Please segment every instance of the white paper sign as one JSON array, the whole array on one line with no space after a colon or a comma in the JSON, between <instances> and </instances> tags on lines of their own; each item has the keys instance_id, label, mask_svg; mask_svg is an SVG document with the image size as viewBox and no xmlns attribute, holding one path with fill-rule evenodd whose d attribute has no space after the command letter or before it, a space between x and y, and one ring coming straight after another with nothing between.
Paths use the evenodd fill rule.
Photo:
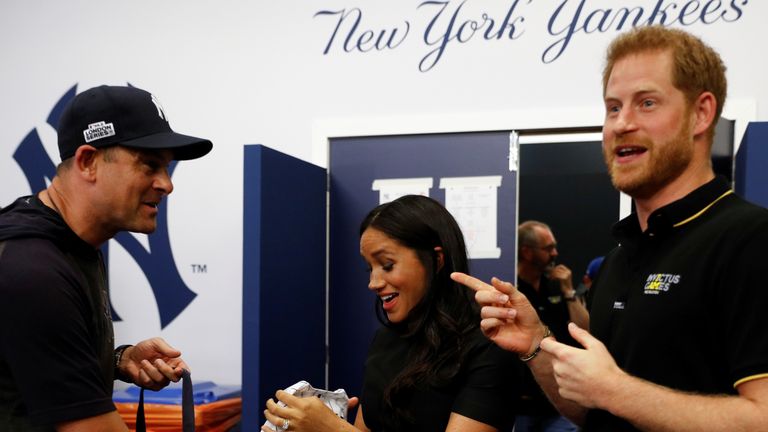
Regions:
<instances>
[{"instance_id":1,"label":"white paper sign","mask_svg":"<svg viewBox=\"0 0 768 432\"><path fill-rule=\"evenodd\" d=\"M498 259L501 255L501 250L498 246L497 211L498 203L497 192L502 180L502 176L481 176L477 177L465 177L441 178L439 187L445 190L446 201L445 205L457 221L463 232L468 250L469 258L473 259L488 258Z\"/></svg>"},{"instance_id":2,"label":"white paper sign","mask_svg":"<svg viewBox=\"0 0 768 432\"><path fill-rule=\"evenodd\" d=\"M378 179L373 181L372 190L379 191L379 205L393 201L398 198L405 195L414 195L429 196L429 191L433 185L433 180L430 176L425 178L411 178L389 179Z\"/></svg>"}]
</instances>

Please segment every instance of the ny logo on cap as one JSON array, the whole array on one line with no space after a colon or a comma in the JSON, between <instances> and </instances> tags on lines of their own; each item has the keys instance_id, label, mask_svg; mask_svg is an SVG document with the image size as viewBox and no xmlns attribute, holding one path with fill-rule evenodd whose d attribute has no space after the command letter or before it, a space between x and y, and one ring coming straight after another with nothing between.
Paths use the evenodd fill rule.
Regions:
<instances>
[{"instance_id":1,"label":"ny logo on cap","mask_svg":"<svg viewBox=\"0 0 768 432\"><path fill-rule=\"evenodd\" d=\"M154 104L158 110L158 114L161 118L167 122L168 121L165 114L161 104L157 97L155 95L151 95L151 100Z\"/></svg>"}]
</instances>

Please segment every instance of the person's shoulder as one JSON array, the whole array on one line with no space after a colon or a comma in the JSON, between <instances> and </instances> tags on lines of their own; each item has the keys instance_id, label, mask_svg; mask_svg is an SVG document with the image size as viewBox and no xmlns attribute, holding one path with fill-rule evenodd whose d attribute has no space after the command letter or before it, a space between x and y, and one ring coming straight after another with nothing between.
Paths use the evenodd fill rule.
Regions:
<instances>
[{"instance_id":1,"label":"person's shoulder","mask_svg":"<svg viewBox=\"0 0 768 432\"><path fill-rule=\"evenodd\" d=\"M34 320L46 316L46 323L51 323L50 319L53 315L72 310L70 306L80 307L83 303L82 281L77 274L68 264L65 257L51 241L41 238L22 238L3 241L3 252L0 259L0 321L6 324L10 322L18 324L27 320Z\"/></svg>"},{"instance_id":2,"label":"person's shoulder","mask_svg":"<svg viewBox=\"0 0 768 432\"><path fill-rule=\"evenodd\" d=\"M28 286L28 289L42 289L52 283L67 277L71 269L64 254L57 244L49 239L37 237L29 237L27 238L18 238L1 241L2 245L2 254L0 254L0 286L9 289L15 286Z\"/></svg>"},{"instance_id":3,"label":"person's shoulder","mask_svg":"<svg viewBox=\"0 0 768 432\"><path fill-rule=\"evenodd\" d=\"M724 205L715 211L716 219L729 224L737 229L753 229L768 226L768 209L755 204L744 199L736 194L733 194L724 201Z\"/></svg>"},{"instance_id":4,"label":"person's shoulder","mask_svg":"<svg viewBox=\"0 0 768 432\"><path fill-rule=\"evenodd\" d=\"M73 243L79 240L56 211L46 206L35 196L26 196L18 199L0 211L0 241L15 239L43 238L62 243Z\"/></svg>"},{"instance_id":5,"label":"person's shoulder","mask_svg":"<svg viewBox=\"0 0 768 432\"><path fill-rule=\"evenodd\" d=\"M50 263L51 257L61 257L63 254L61 247L55 242L48 238L40 237L18 237L5 240L0 240L4 245L4 251L0 263L6 260L13 260L16 264L36 267L43 267Z\"/></svg>"},{"instance_id":6,"label":"person's shoulder","mask_svg":"<svg viewBox=\"0 0 768 432\"><path fill-rule=\"evenodd\" d=\"M762 206L756 204L742 197L735 192L728 195L724 201L732 208L740 210L740 211L757 213L768 214L768 209Z\"/></svg>"}]
</instances>

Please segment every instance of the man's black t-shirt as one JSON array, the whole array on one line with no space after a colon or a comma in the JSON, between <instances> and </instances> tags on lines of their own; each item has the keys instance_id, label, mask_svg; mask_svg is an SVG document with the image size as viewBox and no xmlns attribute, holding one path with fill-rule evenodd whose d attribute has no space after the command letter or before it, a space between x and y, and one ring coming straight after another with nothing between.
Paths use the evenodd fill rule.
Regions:
<instances>
[{"instance_id":1,"label":"man's black t-shirt","mask_svg":"<svg viewBox=\"0 0 768 432\"><path fill-rule=\"evenodd\" d=\"M83 241L71 231L57 213L47 207L35 197L22 197L0 212L0 430L51 430L56 423L90 417L115 410L112 400L114 339L107 301L105 269L99 251Z\"/></svg>"}]
</instances>

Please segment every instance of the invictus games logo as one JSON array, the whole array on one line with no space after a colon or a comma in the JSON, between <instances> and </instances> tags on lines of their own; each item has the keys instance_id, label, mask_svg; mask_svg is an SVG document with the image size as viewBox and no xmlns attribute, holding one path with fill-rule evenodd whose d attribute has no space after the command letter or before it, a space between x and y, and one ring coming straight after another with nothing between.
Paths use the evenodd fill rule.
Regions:
<instances>
[{"instance_id":1,"label":"invictus games logo","mask_svg":"<svg viewBox=\"0 0 768 432\"><path fill-rule=\"evenodd\" d=\"M148 236L149 248L145 248L134 236L126 232L121 232L114 238L132 257L141 268L148 280L156 300L162 329L164 328L183 312L196 296L187 286L182 279L175 264L170 245L167 218L167 200L163 200L158 206L157 225L156 231ZM29 132L16 149L13 156L22 170L33 193L45 189L55 175L56 167L46 151L36 128ZM77 94L77 84L66 92L54 106L45 121L56 130L64 106ZM90 125L84 132L85 141L89 142L116 133L111 123L100 122ZM108 264L109 248L110 241L102 247L105 263ZM122 320L110 300L110 306L114 322ZM173 174L176 164L175 160L168 168L169 176Z\"/></svg>"},{"instance_id":2,"label":"invictus games logo","mask_svg":"<svg viewBox=\"0 0 768 432\"><path fill-rule=\"evenodd\" d=\"M650 295L658 295L661 293L669 291L671 287L679 283L681 279L681 275L661 273L651 274L647 277L644 289L644 293Z\"/></svg>"}]
</instances>

